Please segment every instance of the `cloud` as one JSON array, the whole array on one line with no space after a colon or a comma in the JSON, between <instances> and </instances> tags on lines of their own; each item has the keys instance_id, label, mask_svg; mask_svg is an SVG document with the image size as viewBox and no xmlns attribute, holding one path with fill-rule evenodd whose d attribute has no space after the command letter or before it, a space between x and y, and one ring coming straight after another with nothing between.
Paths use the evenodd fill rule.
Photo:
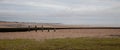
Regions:
<instances>
[{"instance_id":1,"label":"cloud","mask_svg":"<svg viewBox=\"0 0 120 50\"><path fill-rule=\"evenodd\" d=\"M115 21L119 20L120 16L119 18L120 14L120 0L0 0L0 17L13 17L11 16L18 17L39 17L44 18L42 17L48 18L48 16L51 20L51 18L55 19L54 18L56 19L56 17L61 18L63 18L58 21L63 20L62 23L65 20L67 21L68 18L68 21L75 22L80 20L85 19L85 21L89 20L90 21L94 20L97 21L101 21L99 20L103 21L99 23L101 23L106 20L110 21L114 23L118 23ZM64 18L65 18L67 19L63 19ZM109 21L108 23L110 23ZM78 20L75 20L76 19Z\"/></svg>"},{"instance_id":2,"label":"cloud","mask_svg":"<svg viewBox=\"0 0 120 50\"><path fill-rule=\"evenodd\" d=\"M4 14L6 12L7 14L16 13L15 16L18 12L18 14L22 14L24 15L23 13L25 12L29 14L30 14L29 12L33 12L32 16L34 14L35 15L34 13L40 13L44 12L50 16L50 15L53 16L70 16L68 17L73 16L98 16L96 15L101 16L101 15L104 16L105 14L109 15L113 14L114 15L118 15L120 11L119 12L120 6L120 2L116 0L89 0L91 1L87 0L73 0L75 1L71 0L11 0L13 1L7 0L2 0L1 2L0 0L0 4L4 5L2 6L0 6L1 7L3 7L3 9L0 10L2 14L4 7L6 6L6 7L8 8L7 9L4 10ZM7 5L10 6L8 7L7 6ZM117 9L117 10L115 9L116 7ZM15 7L12 7L13 6ZM15 12L12 12L13 11ZM53 13L50 13L51 12Z\"/></svg>"}]
</instances>

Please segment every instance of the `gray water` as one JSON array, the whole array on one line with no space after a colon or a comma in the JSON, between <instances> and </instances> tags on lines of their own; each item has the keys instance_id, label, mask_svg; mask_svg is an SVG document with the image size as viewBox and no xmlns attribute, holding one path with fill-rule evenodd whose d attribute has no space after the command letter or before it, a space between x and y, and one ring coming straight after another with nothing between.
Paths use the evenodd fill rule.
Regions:
<instances>
[{"instance_id":1,"label":"gray water","mask_svg":"<svg viewBox=\"0 0 120 50\"><path fill-rule=\"evenodd\" d=\"M5 17L0 16L0 21L4 21L17 22L30 22L43 23L59 23L73 25L91 25L98 26L96 25L105 26L111 26L120 27L120 21L119 23L120 19L119 21L120 18L108 17L102 18L104 17L23 17L9 16L10 17L3 16Z\"/></svg>"}]
</instances>

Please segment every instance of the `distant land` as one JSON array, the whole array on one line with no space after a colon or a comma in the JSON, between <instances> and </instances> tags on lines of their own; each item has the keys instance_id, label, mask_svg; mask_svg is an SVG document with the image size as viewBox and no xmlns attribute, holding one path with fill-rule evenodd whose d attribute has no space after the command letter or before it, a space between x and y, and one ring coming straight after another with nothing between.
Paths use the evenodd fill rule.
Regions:
<instances>
[{"instance_id":1,"label":"distant land","mask_svg":"<svg viewBox=\"0 0 120 50\"><path fill-rule=\"evenodd\" d=\"M5 27L9 28L13 28L24 27L28 27L29 26L34 27L36 24L39 28L40 27L43 25L45 27L114 27L112 26L108 26L94 25L81 25L83 24L79 25L70 25L59 23L43 23L29 22L18 22L4 21L0 21L0 28L7 28ZM118 26L113 26L116 27Z\"/></svg>"}]
</instances>

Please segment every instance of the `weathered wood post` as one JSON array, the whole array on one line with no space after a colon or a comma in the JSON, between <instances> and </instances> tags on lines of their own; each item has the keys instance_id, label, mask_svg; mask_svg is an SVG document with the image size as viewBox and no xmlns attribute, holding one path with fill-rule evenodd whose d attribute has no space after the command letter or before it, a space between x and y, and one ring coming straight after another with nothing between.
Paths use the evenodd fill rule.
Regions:
<instances>
[{"instance_id":1,"label":"weathered wood post","mask_svg":"<svg viewBox=\"0 0 120 50\"><path fill-rule=\"evenodd\" d=\"M28 27L28 31L30 32L30 24Z\"/></svg>"},{"instance_id":2,"label":"weathered wood post","mask_svg":"<svg viewBox=\"0 0 120 50\"><path fill-rule=\"evenodd\" d=\"M56 32L56 28L54 28L54 32Z\"/></svg>"},{"instance_id":3,"label":"weathered wood post","mask_svg":"<svg viewBox=\"0 0 120 50\"><path fill-rule=\"evenodd\" d=\"M48 32L50 32L50 28L48 28Z\"/></svg>"},{"instance_id":4,"label":"weathered wood post","mask_svg":"<svg viewBox=\"0 0 120 50\"><path fill-rule=\"evenodd\" d=\"M35 24L35 30L37 33L37 26Z\"/></svg>"},{"instance_id":5,"label":"weathered wood post","mask_svg":"<svg viewBox=\"0 0 120 50\"><path fill-rule=\"evenodd\" d=\"M43 31L44 28L42 24L41 29L43 33Z\"/></svg>"}]
</instances>

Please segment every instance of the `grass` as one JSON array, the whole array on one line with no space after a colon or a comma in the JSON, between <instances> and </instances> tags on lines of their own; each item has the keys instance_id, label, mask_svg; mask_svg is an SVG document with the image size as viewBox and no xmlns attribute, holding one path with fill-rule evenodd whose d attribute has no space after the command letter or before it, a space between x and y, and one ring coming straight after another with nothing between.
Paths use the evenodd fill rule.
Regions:
<instances>
[{"instance_id":1,"label":"grass","mask_svg":"<svg viewBox=\"0 0 120 50\"><path fill-rule=\"evenodd\" d=\"M41 41L31 40L25 39L27 40L23 39L15 39L11 40L7 39L1 39L0 42L0 50L120 50L120 38L66 38L64 39L52 39Z\"/></svg>"}]
</instances>

